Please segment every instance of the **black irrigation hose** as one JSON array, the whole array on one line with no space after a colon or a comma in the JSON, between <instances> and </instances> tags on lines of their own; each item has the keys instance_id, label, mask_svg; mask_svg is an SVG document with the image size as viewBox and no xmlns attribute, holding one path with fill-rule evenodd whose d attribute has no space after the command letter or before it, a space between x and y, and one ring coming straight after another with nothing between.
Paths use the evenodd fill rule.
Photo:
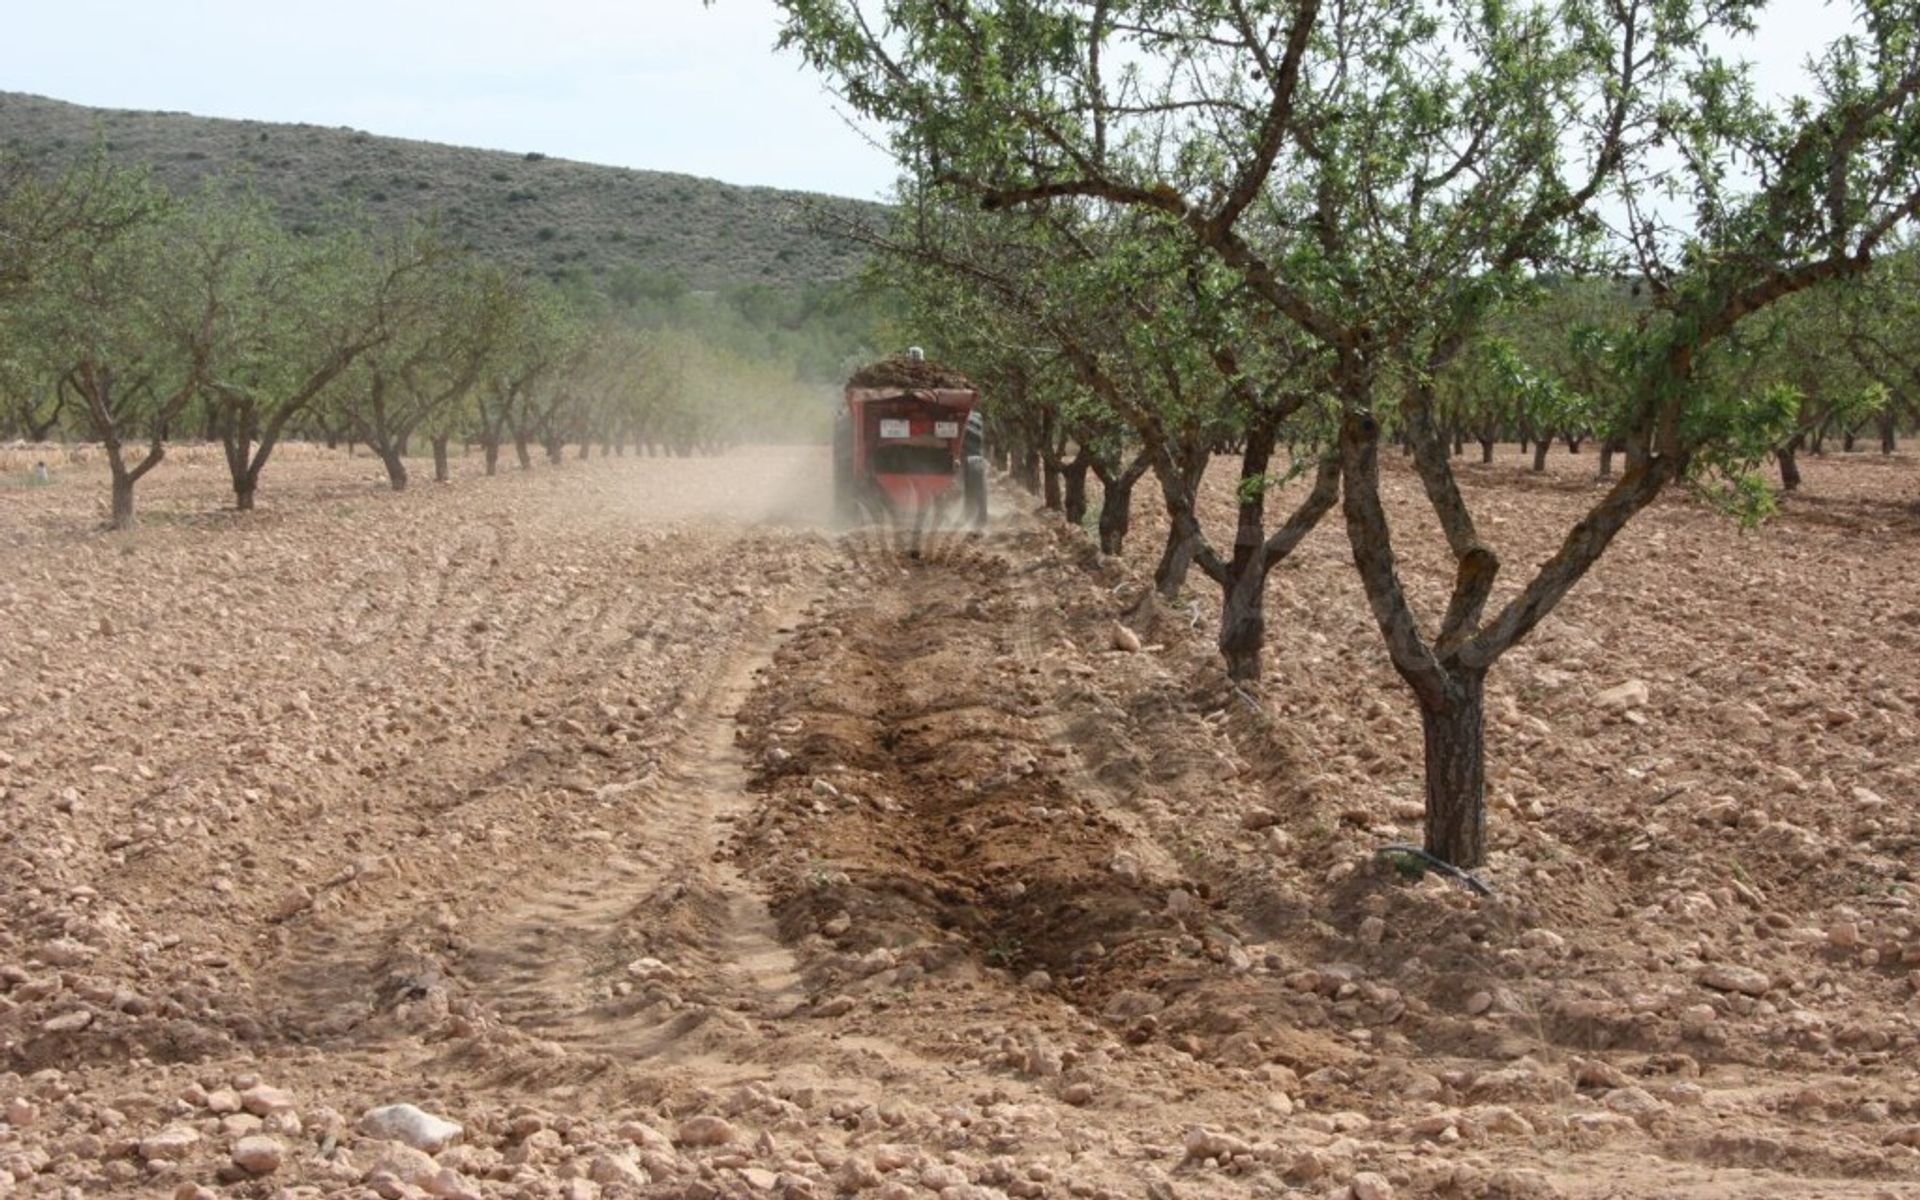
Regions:
<instances>
[{"instance_id":1,"label":"black irrigation hose","mask_svg":"<svg viewBox=\"0 0 1920 1200\"><path fill-rule=\"evenodd\" d=\"M1472 874L1445 861L1419 847L1407 844L1393 844L1377 848L1376 855L1405 854L1417 858L1433 869L1451 877L1460 882L1470 890L1483 897L1491 897L1495 894L1491 888Z\"/></svg>"}]
</instances>

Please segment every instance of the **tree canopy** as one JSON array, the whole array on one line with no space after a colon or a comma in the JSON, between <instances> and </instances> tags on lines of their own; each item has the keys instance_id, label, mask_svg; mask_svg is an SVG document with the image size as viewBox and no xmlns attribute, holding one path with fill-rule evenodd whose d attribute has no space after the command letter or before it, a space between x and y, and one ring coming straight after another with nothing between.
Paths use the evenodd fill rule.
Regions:
<instances>
[{"instance_id":1,"label":"tree canopy","mask_svg":"<svg viewBox=\"0 0 1920 1200\"><path fill-rule=\"evenodd\" d=\"M1313 453L1337 477L1345 533L1387 652L1420 707L1426 732L1428 851L1468 866L1485 856L1483 713L1485 673L1557 606L1633 516L1673 483L1721 476L1740 497L1751 466L1782 438L1787 390L1728 385L1726 343L1791 296L1861 275L1910 228L1920 196L1920 19L1909 5L1860 0L1848 31L1813 59L1809 94L1773 104L1728 47L1754 31L1760 0L1561 0L1555 4L1286 0L979 0L783 0L786 39L860 112L886 126L906 178L950 208L1099 232L1110 300L1128 299L1157 262L1193 281L1182 304L1135 306L1131 322L1173 358L1196 351L1220 370L1238 432L1257 444L1275 406L1325 400L1339 432ZM1477 527L1447 446L1474 378L1491 402L1534 437L1591 428L1624 454L1627 468L1526 579L1499 589L1503 560ZM1408 598L1381 489L1379 446L1390 433L1403 441L1457 571L1445 611L1421 614ZM1502 352L1497 340L1547 302L1577 299L1583 292L1603 309L1576 340ZM1620 313L1596 288L1627 283L1644 301Z\"/></svg>"}]
</instances>

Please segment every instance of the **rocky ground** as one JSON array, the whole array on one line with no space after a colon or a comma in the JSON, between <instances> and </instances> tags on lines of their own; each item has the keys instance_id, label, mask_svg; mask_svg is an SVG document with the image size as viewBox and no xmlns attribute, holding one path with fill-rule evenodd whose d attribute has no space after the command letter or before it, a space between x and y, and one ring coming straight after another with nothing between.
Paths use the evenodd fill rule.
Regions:
<instances>
[{"instance_id":1,"label":"rocky ground","mask_svg":"<svg viewBox=\"0 0 1920 1200\"><path fill-rule=\"evenodd\" d=\"M717 461L598 461L488 479L460 460L453 485L386 494L376 463L308 450L274 461L261 513L222 514L218 457L183 453L141 486L146 524L133 536L98 533L98 466L57 462L51 484L0 490L0 1091L0 1197L920 1197L1920 1197L1920 667L1920 468L1907 456L1819 461L1781 519L1751 534L1680 498L1652 509L1554 618L1494 671L1492 898L1375 853L1419 833L1418 719L1381 653L1331 522L1276 577L1269 676L1256 695L1229 690L1212 657L1209 583L1170 606L1147 594L1159 533L1144 505L1127 558L1101 561L1082 534L1005 502L986 537L931 536L916 557L883 531L827 532L816 452L744 449ZM1466 479L1517 580L1592 495L1590 454L1534 478L1512 450ZM1408 480L1392 480L1403 554L1428 604L1445 576ZM1210 484L1216 519L1231 496L1224 470Z\"/></svg>"}]
</instances>

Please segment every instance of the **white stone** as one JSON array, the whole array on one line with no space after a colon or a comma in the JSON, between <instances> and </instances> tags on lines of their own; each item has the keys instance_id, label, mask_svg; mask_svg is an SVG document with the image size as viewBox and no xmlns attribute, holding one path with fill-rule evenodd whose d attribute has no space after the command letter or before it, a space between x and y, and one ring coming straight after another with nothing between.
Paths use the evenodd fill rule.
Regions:
<instances>
[{"instance_id":1,"label":"white stone","mask_svg":"<svg viewBox=\"0 0 1920 1200\"><path fill-rule=\"evenodd\" d=\"M62 938L52 940L40 946L36 954L41 960L51 966L66 967L84 965L99 953L92 947L71 939Z\"/></svg>"},{"instance_id":2,"label":"white stone","mask_svg":"<svg viewBox=\"0 0 1920 1200\"><path fill-rule=\"evenodd\" d=\"M604 1153L595 1156L588 1166L588 1178L594 1182L604 1185L616 1184L635 1189L651 1185L651 1177L643 1171L636 1160L625 1155Z\"/></svg>"},{"instance_id":3,"label":"white stone","mask_svg":"<svg viewBox=\"0 0 1920 1200\"><path fill-rule=\"evenodd\" d=\"M90 1010L80 1009L46 1020L41 1027L48 1033L69 1033L84 1030L93 1022L94 1015Z\"/></svg>"},{"instance_id":4,"label":"white stone","mask_svg":"<svg viewBox=\"0 0 1920 1200\"><path fill-rule=\"evenodd\" d=\"M1205 1125L1196 1125L1188 1128L1185 1134L1184 1143L1187 1161L1196 1161L1208 1158L1223 1159L1236 1155L1252 1153L1253 1147L1243 1139Z\"/></svg>"},{"instance_id":5,"label":"white stone","mask_svg":"<svg viewBox=\"0 0 1920 1200\"><path fill-rule=\"evenodd\" d=\"M138 1152L141 1158L147 1161L177 1161L189 1155L200 1140L199 1134L192 1129L182 1126L173 1126L142 1139L138 1145Z\"/></svg>"},{"instance_id":6,"label":"white stone","mask_svg":"<svg viewBox=\"0 0 1920 1200\"><path fill-rule=\"evenodd\" d=\"M278 1113L292 1111L296 1104L291 1092L264 1084L257 1084L239 1093L240 1105L248 1112L260 1117L265 1117Z\"/></svg>"},{"instance_id":7,"label":"white stone","mask_svg":"<svg viewBox=\"0 0 1920 1200\"><path fill-rule=\"evenodd\" d=\"M1545 950L1557 954L1565 950L1565 939L1560 935L1550 930L1542 928L1532 928L1521 934L1520 943L1524 948Z\"/></svg>"},{"instance_id":8,"label":"white stone","mask_svg":"<svg viewBox=\"0 0 1920 1200\"><path fill-rule=\"evenodd\" d=\"M1644 707L1649 703L1650 695L1648 685L1640 679L1632 679L1598 693L1594 701L1600 708L1618 711Z\"/></svg>"},{"instance_id":9,"label":"white stone","mask_svg":"<svg viewBox=\"0 0 1920 1200\"><path fill-rule=\"evenodd\" d=\"M1386 1178L1375 1172L1359 1172L1350 1181L1350 1192L1352 1200L1392 1200L1394 1190Z\"/></svg>"},{"instance_id":10,"label":"white stone","mask_svg":"<svg viewBox=\"0 0 1920 1200\"><path fill-rule=\"evenodd\" d=\"M668 1138L646 1123L636 1120L629 1120L621 1123L616 1132L619 1136L645 1150L662 1151L671 1151L672 1143Z\"/></svg>"},{"instance_id":11,"label":"white stone","mask_svg":"<svg viewBox=\"0 0 1920 1200\"><path fill-rule=\"evenodd\" d=\"M1609 1110L1627 1115L1642 1123L1668 1110L1670 1106L1636 1085L1611 1090L1603 1097L1603 1103Z\"/></svg>"},{"instance_id":12,"label":"white stone","mask_svg":"<svg viewBox=\"0 0 1920 1200\"><path fill-rule=\"evenodd\" d=\"M395 1104L368 1110L359 1121L359 1130L368 1136L394 1141L427 1153L435 1153L459 1139L464 1130L459 1124L425 1112L410 1104Z\"/></svg>"},{"instance_id":13,"label":"white stone","mask_svg":"<svg viewBox=\"0 0 1920 1200\"><path fill-rule=\"evenodd\" d=\"M679 1125L674 1138L675 1142L683 1146L706 1147L725 1145L735 1140L738 1133L732 1124L720 1117L709 1115L697 1115L686 1120Z\"/></svg>"},{"instance_id":14,"label":"white stone","mask_svg":"<svg viewBox=\"0 0 1920 1200\"><path fill-rule=\"evenodd\" d=\"M266 1175L278 1170L284 1160L284 1149L278 1141L271 1137L257 1135L240 1138L232 1147L231 1158L235 1164L253 1175Z\"/></svg>"},{"instance_id":15,"label":"white stone","mask_svg":"<svg viewBox=\"0 0 1920 1200\"><path fill-rule=\"evenodd\" d=\"M1753 968L1730 964L1719 963L1710 965L1699 974L1698 981L1704 987L1725 992L1735 992L1756 997L1765 995L1770 986L1770 979L1765 973Z\"/></svg>"}]
</instances>

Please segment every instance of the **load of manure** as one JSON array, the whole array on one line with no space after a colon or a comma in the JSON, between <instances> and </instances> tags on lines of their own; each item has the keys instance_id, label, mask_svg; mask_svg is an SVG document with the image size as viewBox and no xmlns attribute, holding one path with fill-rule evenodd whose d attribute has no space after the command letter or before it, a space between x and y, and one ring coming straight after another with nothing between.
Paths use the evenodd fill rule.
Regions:
<instances>
[{"instance_id":1,"label":"load of manure","mask_svg":"<svg viewBox=\"0 0 1920 1200\"><path fill-rule=\"evenodd\" d=\"M928 360L916 360L903 355L882 360L861 368L848 380L848 386L856 388L885 388L894 387L918 390L948 389L961 390L974 390L974 384L959 372Z\"/></svg>"}]
</instances>

